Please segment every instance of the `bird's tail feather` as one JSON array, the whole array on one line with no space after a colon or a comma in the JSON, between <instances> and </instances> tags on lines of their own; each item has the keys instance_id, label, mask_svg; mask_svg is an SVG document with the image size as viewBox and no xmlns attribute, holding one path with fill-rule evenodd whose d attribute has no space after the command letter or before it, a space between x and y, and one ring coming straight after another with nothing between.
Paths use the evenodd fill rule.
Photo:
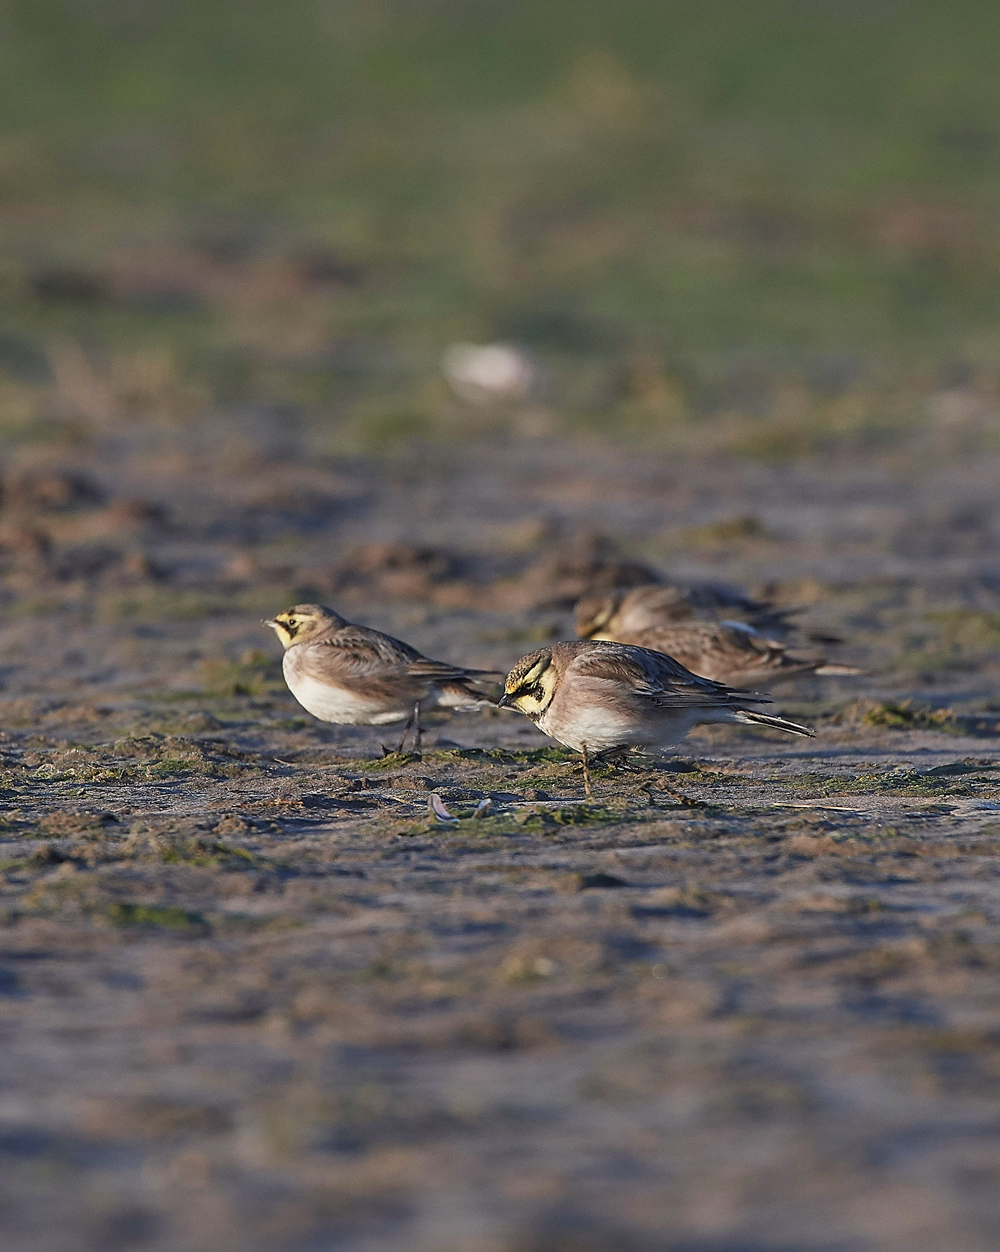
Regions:
<instances>
[{"instance_id":1,"label":"bird's tail feather","mask_svg":"<svg viewBox=\"0 0 1000 1252\"><path fill-rule=\"evenodd\" d=\"M838 664L824 664L813 672L820 676L855 676L864 674L866 671L857 667Z\"/></svg>"},{"instance_id":2,"label":"bird's tail feather","mask_svg":"<svg viewBox=\"0 0 1000 1252\"><path fill-rule=\"evenodd\" d=\"M736 720L746 724L767 726L805 737L815 737L815 732L808 728L784 718L749 710L741 709L736 711Z\"/></svg>"},{"instance_id":3,"label":"bird's tail feather","mask_svg":"<svg viewBox=\"0 0 1000 1252\"><path fill-rule=\"evenodd\" d=\"M490 695L477 690L472 686L462 681L451 681L438 684L438 697L436 702L439 707L448 708L457 711L469 711L497 704L497 699Z\"/></svg>"}]
</instances>

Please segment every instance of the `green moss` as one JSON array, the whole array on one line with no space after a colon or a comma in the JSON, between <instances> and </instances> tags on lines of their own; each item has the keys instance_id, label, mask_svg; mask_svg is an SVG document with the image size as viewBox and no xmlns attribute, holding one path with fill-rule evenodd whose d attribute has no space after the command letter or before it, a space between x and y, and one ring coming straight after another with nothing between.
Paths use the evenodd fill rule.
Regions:
<instances>
[{"instance_id":1,"label":"green moss","mask_svg":"<svg viewBox=\"0 0 1000 1252\"><path fill-rule=\"evenodd\" d=\"M188 773L198 768L197 763L183 757L164 757L145 766L145 772L148 777L157 777Z\"/></svg>"},{"instance_id":2,"label":"green moss","mask_svg":"<svg viewBox=\"0 0 1000 1252\"><path fill-rule=\"evenodd\" d=\"M557 827L584 827L604 825L623 821L624 815L621 811L616 812L602 806L587 804L576 804L552 808L532 807L519 810L513 818L522 829L530 831L543 831Z\"/></svg>"},{"instance_id":3,"label":"green moss","mask_svg":"<svg viewBox=\"0 0 1000 1252\"><path fill-rule=\"evenodd\" d=\"M434 419L426 413L411 411L392 411L368 418L363 427L362 442L368 451L375 453L394 450L416 439L424 438L432 434L435 428Z\"/></svg>"},{"instance_id":4,"label":"green moss","mask_svg":"<svg viewBox=\"0 0 1000 1252\"><path fill-rule=\"evenodd\" d=\"M446 763L460 761L474 761L486 764L497 764L512 763L522 759L524 755L500 748L454 748L456 749L437 750L427 753L423 757L424 761L439 763Z\"/></svg>"},{"instance_id":5,"label":"green moss","mask_svg":"<svg viewBox=\"0 0 1000 1252\"><path fill-rule=\"evenodd\" d=\"M516 759L532 763L570 763L581 764L581 757L579 753L567 748L555 744L538 749L514 754Z\"/></svg>"},{"instance_id":6,"label":"green moss","mask_svg":"<svg viewBox=\"0 0 1000 1252\"><path fill-rule=\"evenodd\" d=\"M963 608L930 612L925 615L927 621L938 627L941 642L945 647L960 653L980 654L1000 649L1000 613L974 609Z\"/></svg>"},{"instance_id":7,"label":"green moss","mask_svg":"<svg viewBox=\"0 0 1000 1252\"><path fill-rule=\"evenodd\" d=\"M280 661L259 650L247 651L238 661L220 657L204 658L198 665L199 674L207 694L224 697L245 696L258 696L285 691Z\"/></svg>"},{"instance_id":8,"label":"green moss","mask_svg":"<svg viewBox=\"0 0 1000 1252\"><path fill-rule=\"evenodd\" d=\"M884 773L865 772L853 776L807 773L783 777L778 780L783 786L814 792L821 796L887 794L934 797L992 795L997 789L997 782L981 776L953 782L949 780L951 770L942 768L924 772L902 769Z\"/></svg>"},{"instance_id":9,"label":"green moss","mask_svg":"<svg viewBox=\"0 0 1000 1252\"><path fill-rule=\"evenodd\" d=\"M109 906L106 911L107 918L114 925L124 927L137 926L158 927L187 932L206 929L207 925L205 918L199 913L186 911L177 907L147 905L124 903L117 903Z\"/></svg>"},{"instance_id":10,"label":"green moss","mask_svg":"<svg viewBox=\"0 0 1000 1252\"><path fill-rule=\"evenodd\" d=\"M172 621L177 622L196 621L207 617L228 615L241 611L233 597L218 593L173 590L165 588L151 587L103 594L96 599L94 614L99 622L117 622L121 621L152 622Z\"/></svg>"},{"instance_id":11,"label":"green moss","mask_svg":"<svg viewBox=\"0 0 1000 1252\"><path fill-rule=\"evenodd\" d=\"M160 858L166 863L202 866L221 866L244 869L259 863L259 858L244 849L233 847L211 839L194 837L160 848Z\"/></svg>"},{"instance_id":12,"label":"green moss","mask_svg":"<svg viewBox=\"0 0 1000 1252\"><path fill-rule=\"evenodd\" d=\"M917 729L956 730L956 714L950 709L935 709L925 706L915 706L912 700L905 700L900 702L885 702L872 705L862 716L863 723L867 725L900 729Z\"/></svg>"},{"instance_id":13,"label":"green moss","mask_svg":"<svg viewBox=\"0 0 1000 1252\"><path fill-rule=\"evenodd\" d=\"M404 753L391 752L380 758L368 759L362 758L344 762L352 768L368 771L382 771L399 768L421 760L421 757L414 753Z\"/></svg>"},{"instance_id":14,"label":"green moss","mask_svg":"<svg viewBox=\"0 0 1000 1252\"><path fill-rule=\"evenodd\" d=\"M691 544L709 546L730 545L770 539L771 534L758 518L747 514L711 523L684 532L684 539Z\"/></svg>"}]
</instances>

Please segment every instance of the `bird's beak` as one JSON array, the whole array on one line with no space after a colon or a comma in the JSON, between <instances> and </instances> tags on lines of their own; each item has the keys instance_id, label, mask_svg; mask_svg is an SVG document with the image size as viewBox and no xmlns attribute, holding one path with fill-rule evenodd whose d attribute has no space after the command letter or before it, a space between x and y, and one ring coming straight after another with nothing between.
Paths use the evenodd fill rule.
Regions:
<instances>
[{"instance_id":1,"label":"bird's beak","mask_svg":"<svg viewBox=\"0 0 1000 1252\"><path fill-rule=\"evenodd\" d=\"M513 702L509 694L505 693L498 702L497 707L502 708L513 708Z\"/></svg>"},{"instance_id":2,"label":"bird's beak","mask_svg":"<svg viewBox=\"0 0 1000 1252\"><path fill-rule=\"evenodd\" d=\"M262 619L261 622L262 625L273 629L277 628L278 624L275 619Z\"/></svg>"}]
</instances>

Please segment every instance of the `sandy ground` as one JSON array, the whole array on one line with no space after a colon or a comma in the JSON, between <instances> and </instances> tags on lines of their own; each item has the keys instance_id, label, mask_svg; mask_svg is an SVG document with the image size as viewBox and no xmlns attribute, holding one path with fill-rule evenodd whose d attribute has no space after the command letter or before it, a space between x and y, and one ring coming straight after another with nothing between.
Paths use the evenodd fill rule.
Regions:
<instances>
[{"instance_id":1,"label":"sandy ground","mask_svg":"<svg viewBox=\"0 0 1000 1252\"><path fill-rule=\"evenodd\" d=\"M670 464L654 456L541 446L316 468L287 453L202 448L182 459L163 433L10 470L4 488L0 867L0 1223L10 1252L326 1252L628 1252L971 1251L996 1247L1000 1215L1000 582L996 460L854 463L812 470ZM626 776L603 772L587 805L575 762L514 714L435 721L421 757L380 756L378 732L317 725L281 686L276 642L257 620L299 598L318 598L448 660L502 666L567 628L573 591L616 562L736 584L808 606L802 621L843 635L837 657L866 667L867 677L800 681L774 690L776 707L817 727L811 743L766 732L696 731L681 757ZM462 821L443 827L427 817L434 790ZM494 817L466 816L490 796Z\"/></svg>"}]
</instances>

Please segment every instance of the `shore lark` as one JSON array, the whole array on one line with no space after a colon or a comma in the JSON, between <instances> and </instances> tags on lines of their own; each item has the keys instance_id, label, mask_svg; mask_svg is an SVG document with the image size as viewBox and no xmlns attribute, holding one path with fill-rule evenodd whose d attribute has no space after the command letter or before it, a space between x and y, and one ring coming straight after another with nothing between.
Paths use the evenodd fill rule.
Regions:
<instances>
[{"instance_id":1,"label":"shore lark","mask_svg":"<svg viewBox=\"0 0 1000 1252\"><path fill-rule=\"evenodd\" d=\"M759 712L746 706L770 702L767 696L735 690L692 673L671 657L649 649L607 641L558 642L521 658L508 675L500 705L521 711L548 736L583 754L585 782L590 793L588 763L593 756L619 755L632 748L660 750L675 746L696 724L727 723L765 726L812 738L812 730L786 719Z\"/></svg>"},{"instance_id":2,"label":"shore lark","mask_svg":"<svg viewBox=\"0 0 1000 1252\"><path fill-rule=\"evenodd\" d=\"M420 750L422 709L435 706L465 711L497 703L474 688L473 682L499 678L499 673L464 668L427 658L409 645L371 628L351 624L331 609L315 604L300 604L261 623L274 629L284 647L283 674L291 693L305 709L320 720L340 724L384 725L406 720L397 752L401 750L411 726L415 726L415 749Z\"/></svg>"},{"instance_id":3,"label":"shore lark","mask_svg":"<svg viewBox=\"0 0 1000 1252\"><path fill-rule=\"evenodd\" d=\"M606 629L597 632L592 638L636 646L664 653L698 676L737 688L764 686L777 681L808 673L823 675L856 675L863 672L854 667L829 663L824 656L810 657L788 651L784 643L767 637L750 626L736 622L709 622L691 621L636 630L622 629L613 635Z\"/></svg>"},{"instance_id":4,"label":"shore lark","mask_svg":"<svg viewBox=\"0 0 1000 1252\"><path fill-rule=\"evenodd\" d=\"M582 597L575 606L574 621L576 633L583 638L620 640L624 635L657 628L701 621L716 622L735 618L745 619L752 627L783 635L795 632L795 624L787 620L801 610L797 606L783 607L709 586L685 588L662 584L647 584L631 588L619 588L611 592ZM806 635L819 644L840 642L831 635Z\"/></svg>"}]
</instances>

